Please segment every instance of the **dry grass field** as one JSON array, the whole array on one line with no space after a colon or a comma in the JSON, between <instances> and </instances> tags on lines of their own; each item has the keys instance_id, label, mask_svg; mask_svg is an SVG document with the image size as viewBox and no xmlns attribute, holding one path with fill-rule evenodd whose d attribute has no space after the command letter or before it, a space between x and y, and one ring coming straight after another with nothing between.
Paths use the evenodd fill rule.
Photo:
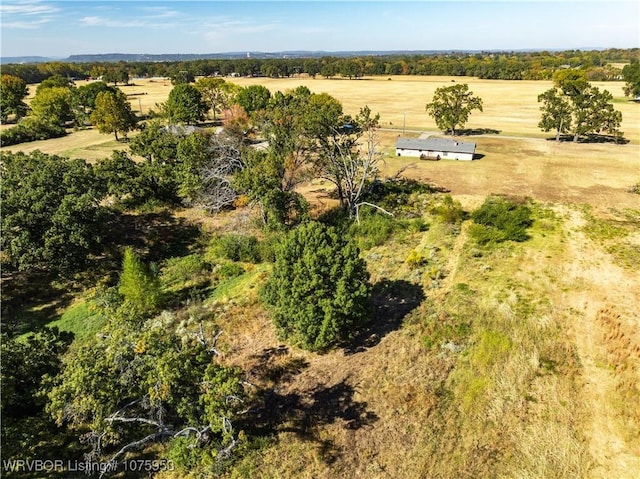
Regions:
<instances>
[{"instance_id":1,"label":"dry grass field","mask_svg":"<svg viewBox=\"0 0 640 479\"><path fill-rule=\"evenodd\" d=\"M425 114L425 105L438 87L449 85L454 81L468 83L472 91L484 100L484 112L473 112L466 128L498 130L498 135L467 137L471 141L476 141L481 160L462 164L444 161L438 163L414 161L407 174L417 178L427 179L458 194L484 195L492 193L523 194L545 201L585 202L598 207L620 206L633 207L637 199L626 194L626 190L640 178L640 106L622 97L622 82L594 83L599 87L608 89L614 95L615 107L623 113L622 129L630 143L626 145L557 143L545 140L552 134L545 134L536 127L539 117L538 94L551 87L551 82L482 80L474 78L393 76L367 78L359 80L295 78L283 79L257 78L236 78L228 80L243 86L261 84L273 91L282 91L306 84L312 92L331 94L342 102L346 113L355 114L364 105L381 114L380 148L388 154L384 174L392 174L411 162L393 157L394 139L405 130L406 136L415 136L424 131L439 134L432 119ZM72 132L67 137L13 146L5 149L17 151L32 151L38 149L44 152L94 161L110 154L111 150L127 148L110 137L91 130ZM169 79L133 79L132 85L120 87L131 97L132 110L146 113L165 99L172 87Z\"/></svg>"}]
</instances>

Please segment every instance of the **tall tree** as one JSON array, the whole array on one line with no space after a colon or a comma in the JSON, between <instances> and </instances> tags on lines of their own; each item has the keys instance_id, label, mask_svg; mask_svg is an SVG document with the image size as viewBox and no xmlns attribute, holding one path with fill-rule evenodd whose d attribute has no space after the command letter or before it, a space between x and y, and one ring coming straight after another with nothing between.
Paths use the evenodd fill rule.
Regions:
<instances>
[{"instance_id":1,"label":"tall tree","mask_svg":"<svg viewBox=\"0 0 640 479\"><path fill-rule=\"evenodd\" d=\"M117 92L115 88L109 86L105 83L101 81L96 81L73 89L71 90L72 104L72 109L77 123L84 126L89 120L91 114L95 108L96 104L96 99L99 93L107 91L112 92Z\"/></svg>"},{"instance_id":2,"label":"tall tree","mask_svg":"<svg viewBox=\"0 0 640 479\"><path fill-rule=\"evenodd\" d=\"M196 123L204 119L204 114L207 109L207 105L203 102L201 93L193 85L185 84L181 84L175 86L171 91L164 106L164 112L170 123L177 124L183 123L188 125Z\"/></svg>"},{"instance_id":3,"label":"tall tree","mask_svg":"<svg viewBox=\"0 0 640 479\"><path fill-rule=\"evenodd\" d=\"M614 97L606 90L601 91L587 82L580 76L573 76L557 82L558 86L545 92L539 96L539 101L543 101L542 116L539 126L544 131L556 129L558 138L560 132L571 132L573 136L573 141L578 142L580 138L602 133L607 134L619 139L623 134L618 130L621 124L622 116L620 112L614 109L612 101Z\"/></svg>"},{"instance_id":4,"label":"tall tree","mask_svg":"<svg viewBox=\"0 0 640 479\"><path fill-rule=\"evenodd\" d=\"M50 87L37 92L30 104L31 110L31 116L45 124L62 125L73 118L71 106L71 93L69 88L63 87Z\"/></svg>"},{"instance_id":5,"label":"tall tree","mask_svg":"<svg viewBox=\"0 0 640 479\"><path fill-rule=\"evenodd\" d=\"M334 229L315 222L310 222L293 230L278 250L272 275L264 289L263 298L270 308L273 320L280 335L307 349L314 350L325 350L353 337L361 326L370 318L369 300L371 290L368 281L369 277L364 260L359 257L359 248Z\"/></svg>"},{"instance_id":6,"label":"tall tree","mask_svg":"<svg viewBox=\"0 0 640 479\"><path fill-rule=\"evenodd\" d=\"M128 131L132 130L135 126L137 120L135 114L131 111L131 106L124 93L120 89L113 91L103 91L97 94L95 101L95 108L90 117L92 122L98 129L102 133L113 133L117 142L119 132L123 133L125 137Z\"/></svg>"},{"instance_id":7,"label":"tall tree","mask_svg":"<svg viewBox=\"0 0 640 479\"><path fill-rule=\"evenodd\" d=\"M449 131L451 135L455 135L456 127L463 127L468 120L470 113L474 110L483 111L483 104L482 99L478 97L474 97L467 84L458 84L450 86L442 87L436 89L432 102L426 105L426 110L428 114L434 118L437 126L443 131Z\"/></svg>"},{"instance_id":8,"label":"tall tree","mask_svg":"<svg viewBox=\"0 0 640 479\"><path fill-rule=\"evenodd\" d=\"M42 269L60 273L76 272L86 265L89 255L100 251L103 211L99 204L102 194L96 182L92 167L82 160L71 160L36 152L26 155L22 153L15 154L2 152L0 158L2 213L2 235L0 239L4 261L17 270Z\"/></svg>"},{"instance_id":9,"label":"tall tree","mask_svg":"<svg viewBox=\"0 0 640 479\"><path fill-rule=\"evenodd\" d=\"M27 106L24 100L28 93L26 82L22 79L12 75L2 74L0 77L0 121L6 122L10 114L15 116L18 119L25 116L27 112Z\"/></svg>"},{"instance_id":10,"label":"tall tree","mask_svg":"<svg viewBox=\"0 0 640 479\"><path fill-rule=\"evenodd\" d=\"M271 94L267 88L261 85L252 85L241 89L240 89L235 98L236 103L243 107L246 112L250 115L254 112L263 110L267 107Z\"/></svg>"},{"instance_id":11,"label":"tall tree","mask_svg":"<svg viewBox=\"0 0 640 479\"><path fill-rule=\"evenodd\" d=\"M379 125L379 114L373 115L369 107L365 106L353 120L348 124L349 128L342 128L336 131L329 144L322 151L321 161L317 164L318 168L317 174L333 183L336 187L341 206L347 211L352 218L359 219L359 208L364 204L377 208L380 208L373 204L365 202L364 199L378 176L378 166L381 154L377 149L377 137L376 130Z\"/></svg>"},{"instance_id":12,"label":"tall tree","mask_svg":"<svg viewBox=\"0 0 640 479\"><path fill-rule=\"evenodd\" d=\"M640 96L640 62L636 59L623 67L622 72L623 77L625 82L623 89L625 96L629 96L636 97Z\"/></svg>"},{"instance_id":13,"label":"tall tree","mask_svg":"<svg viewBox=\"0 0 640 479\"><path fill-rule=\"evenodd\" d=\"M544 103L540 108L542 112L542 116L538 126L544 131L556 130L556 141L560 141L560 134L570 132L572 120L571 105L566 97L563 96L559 90L554 88L543 93L538 96L538 102Z\"/></svg>"},{"instance_id":14,"label":"tall tree","mask_svg":"<svg viewBox=\"0 0 640 479\"><path fill-rule=\"evenodd\" d=\"M195 87L200 91L203 101L206 103L213 114L213 119L216 120L216 114L222 112L222 110L228 106L232 98L234 89L232 84L228 83L222 78L205 77L200 79L195 83Z\"/></svg>"}]
</instances>

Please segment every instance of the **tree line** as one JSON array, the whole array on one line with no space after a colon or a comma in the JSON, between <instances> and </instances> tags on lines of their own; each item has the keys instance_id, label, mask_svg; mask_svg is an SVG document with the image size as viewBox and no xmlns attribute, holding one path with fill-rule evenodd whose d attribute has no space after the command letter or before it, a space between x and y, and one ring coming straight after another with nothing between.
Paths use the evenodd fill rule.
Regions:
<instances>
[{"instance_id":1,"label":"tree line","mask_svg":"<svg viewBox=\"0 0 640 479\"><path fill-rule=\"evenodd\" d=\"M590 81L620 80L624 72L613 63L627 63L640 60L640 48L594 51L569 50L560 52L496 52L377 55L350 57L327 56L318 58L246 59L220 59L173 62L157 62L79 63L53 62L38 64L17 64L3 65L3 72L21 78L28 83L39 83L50 76L57 75L78 79L101 78L109 82L125 82L134 77L174 77L180 72L188 72L195 76L229 75L279 77L289 77L305 73L310 76L356 78L375 75L428 75L473 76L485 79L524 80L548 80L560 68L577 68L585 71Z\"/></svg>"}]
</instances>

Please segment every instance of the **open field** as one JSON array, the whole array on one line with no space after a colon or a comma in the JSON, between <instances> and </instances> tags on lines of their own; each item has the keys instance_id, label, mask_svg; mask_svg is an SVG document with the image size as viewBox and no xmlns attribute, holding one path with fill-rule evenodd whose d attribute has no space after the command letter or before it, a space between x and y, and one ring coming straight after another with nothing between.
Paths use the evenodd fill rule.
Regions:
<instances>
[{"instance_id":1,"label":"open field","mask_svg":"<svg viewBox=\"0 0 640 479\"><path fill-rule=\"evenodd\" d=\"M538 94L552 86L550 81L506 81L453 77L421 77L395 76L356 80L296 78L286 79L254 78L236 78L228 80L241 85L262 84L273 91L290 89L304 84L314 92L327 92L342 101L345 112L355 114L361 106L368 105L381 115L380 147L388 156L383 173L391 175L403 166L412 165L407 176L429 180L458 194L483 195L495 193L528 195L543 201L585 202L598 207L623 206L632 207L637 204L637 197L626 192L640 178L640 105L627 101L622 95L622 82L593 83L612 92L615 97L615 107L623 113L622 130L631 142L627 145L558 143L544 140L551 134L544 134L536 127L539 117ZM483 158L472 163L438 162L423 162L393 157L393 146L404 125L406 136L416 136L424 130L438 135L431 118L423 110L437 87L451 84L452 80L469 83L471 90L484 99L484 112L473 112L467 127L500 130L500 135L472 136L467 139L477 142L477 151ZM35 150L93 161L108 156L113 149L123 149L127 146L115 142L111 135L102 135L93 130L82 130L62 138L17 145L6 149L17 151L31 151ZM132 110L147 112L165 99L172 87L168 79L134 79L131 86L121 87L131 98Z\"/></svg>"}]
</instances>

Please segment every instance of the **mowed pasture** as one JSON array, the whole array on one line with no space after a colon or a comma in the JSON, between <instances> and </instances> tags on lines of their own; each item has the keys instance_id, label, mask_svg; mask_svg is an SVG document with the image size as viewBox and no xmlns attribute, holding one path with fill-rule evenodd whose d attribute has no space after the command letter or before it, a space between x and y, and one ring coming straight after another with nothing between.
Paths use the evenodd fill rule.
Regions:
<instances>
[{"instance_id":1,"label":"mowed pasture","mask_svg":"<svg viewBox=\"0 0 640 479\"><path fill-rule=\"evenodd\" d=\"M640 179L640 106L624 97L622 91L623 82L592 82L597 86L613 93L615 108L623 114L622 130L629 141L627 145L557 143L549 140L554 132L544 133L537 126L540 116L538 95L553 86L551 81L521 81L483 80L467 77L382 76L354 80L299 77L282 79L264 78L235 78L226 80L242 86L261 84L271 91L285 91L304 84L314 93L328 93L342 102L345 113L354 115L365 105L381 115L380 148L386 155L383 173L390 176L405 166L407 176L428 180L450 190L457 195L517 194L531 196L542 201L588 203L600 207L637 207L637 196L628 194L627 190ZM398 135L416 136L423 132L440 135L433 120L425 113L425 104L431 100L436 88L466 82L473 93L483 99L484 112L474 111L464 128L499 133L469 136L461 139L476 142L480 160L472 162L422 162L416 159L395 158L393 146ZM112 150L126 148L124 144L115 142L112 135L102 135L93 130L72 132L68 137L13 146L6 149L25 152L34 150L93 161L108 156ZM129 85L120 87L129 96L133 111L147 113L166 99L172 87L168 78L136 79Z\"/></svg>"}]
</instances>

